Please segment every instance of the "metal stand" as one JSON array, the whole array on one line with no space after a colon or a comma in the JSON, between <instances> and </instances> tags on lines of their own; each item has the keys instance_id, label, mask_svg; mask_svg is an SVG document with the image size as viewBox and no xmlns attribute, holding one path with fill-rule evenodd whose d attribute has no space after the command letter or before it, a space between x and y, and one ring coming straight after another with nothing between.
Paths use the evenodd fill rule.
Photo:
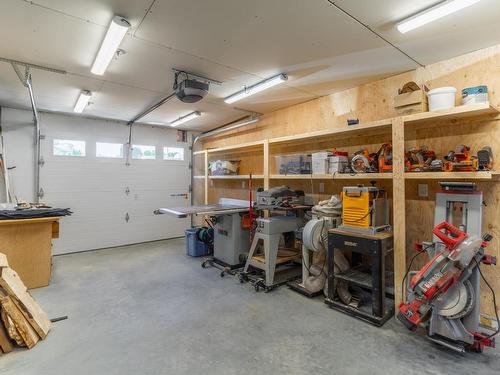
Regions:
<instances>
[{"instance_id":1,"label":"metal stand","mask_svg":"<svg viewBox=\"0 0 500 375\"><path fill-rule=\"evenodd\" d=\"M291 265L293 261L297 259L297 254L293 254L279 257L279 245L281 236L285 233L292 232L297 229L299 221L298 217L286 216L276 216L268 218L258 218L256 221L257 225L256 230L245 265L243 272L240 275L240 281L246 281L250 280L252 275L249 271L250 267L264 272L265 276L262 281L258 281L254 280L254 285L261 287L268 291L276 287L285 283L293 278L294 279L297 275L290 276L285 281L276 283L275 278L277 263L281 268L285 268ZM260 241L263 243L264 257L258 256L256 252Z\"/></svg>"},{"instance_id":2,"label":"metal stand","mask_svg":"<svg viewBox=\"0 0 500 375\"><path fill-rule=\"evenodd\" d=\"M386 232L372 235L352 233L338 229L329 230L328 247L328 297L324 300L330 307L377 326L382 326L394 313L394 301L386 297L385 264L385 257L393 251L393 238L392 233ZM360 308L342 303L336 298L334 285L337 281L342 281L354 286L371 291L371 311L365 311ZM334 249L351 252L351 268L345 272L334 274ZM371 273L364 272L361 262L363 256L371 256Z\"/></svg>"},{"instance_id":3,"label":"metal stand","mask_svg":"<svg viewBox=\"0 0 500 375\"><path fill-rule=\"evenodd\" d=\"M236 275L238 270L240 270L244 265L244 263L242 263L234 265L230 265L212 256L210 257L206 257L201 264L202 269L203 268L207 268L209 266L216 268L220 270L221 270L220 277L224 277L226 274L229 275Z\"/></svg>"},{"instance_id":4,"label":"metal stand","mask_svg":"<svg viewBox=\"0 0 500 375\"><path fill-rule=\"evenodd\" d=\"M269 286L273 285L276 265L276 260L278 253L279 243L281 234L265 234L257 232L254 237L243 272L247 273L250 266L263 270L265 273L265 285ZM257 247L259 243L259 239L263 241L264 253L264 264L253 259Z\"/></svg>"}]
</instances>

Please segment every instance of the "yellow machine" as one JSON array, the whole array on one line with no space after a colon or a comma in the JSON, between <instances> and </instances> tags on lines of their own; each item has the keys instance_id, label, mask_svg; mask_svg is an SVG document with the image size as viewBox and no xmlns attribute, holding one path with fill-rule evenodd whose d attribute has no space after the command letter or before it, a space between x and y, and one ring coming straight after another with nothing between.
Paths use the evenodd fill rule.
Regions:
<instances>
[{"instance_id":1,"label":"yellow machine","mask_svg":"<svg viewBox=\"0 0 500 375\"><path fill-rule=\"evenodd\" d=\"M390 229L388 203L385 190L372 186L368 187L360 185L352 187L344 187L342 194L342 222L341 229L362 233L368 233L373 234L377 232Z\"/></svg>"}]
</instances>

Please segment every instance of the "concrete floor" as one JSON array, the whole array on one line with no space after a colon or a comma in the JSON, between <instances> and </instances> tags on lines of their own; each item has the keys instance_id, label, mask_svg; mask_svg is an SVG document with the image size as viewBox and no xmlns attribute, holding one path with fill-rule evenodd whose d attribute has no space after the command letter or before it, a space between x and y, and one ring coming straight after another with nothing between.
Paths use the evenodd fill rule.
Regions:
<instances>
[{"instance_id":1,"label":"concrete floor","mask_svg":"<svg viewBox=\"0 0 500 375\"><path fill-rule=\"evenodd\" d=\"M32 375L127 374L155 375L162 374L330 374L498 374L500 370L500 349L486 349L485 353L461 355L436 347L422 337L409 333L394 319L381 328L377 328L330 309L320 300L310 300L284 287L267 294L257 293L248 285L239 283L236 277L221 278L214 269L201 269L200 260L184 256L184 240L177 239L147 244L55 257L53 279L50 286L32 292L51 317L68 315L70 319L56 323L47 339L31 350L17 350L0 359L0 374Z\"/></svg>"}]
</instances>

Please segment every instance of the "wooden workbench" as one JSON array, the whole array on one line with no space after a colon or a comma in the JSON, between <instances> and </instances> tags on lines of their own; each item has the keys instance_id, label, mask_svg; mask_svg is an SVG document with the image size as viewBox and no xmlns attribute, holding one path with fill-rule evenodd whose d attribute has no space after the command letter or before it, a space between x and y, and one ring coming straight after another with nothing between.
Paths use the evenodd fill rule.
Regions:
<instances>
[{"instance_id":1,"label":"wooden workbench","mask_svg":"<svg viewBox=\"0 0 500 375\"><path fill-rule=\"evenodd\" d=\"M23 219L11 220L0 220L0 252L6 254L10 267L14 269L20 276L24 283L29 288L36 288L48 285L51 277L51 256L52 238L59 238L59 217L48 217L44 218Z\"/></svg>"}]
</instances>

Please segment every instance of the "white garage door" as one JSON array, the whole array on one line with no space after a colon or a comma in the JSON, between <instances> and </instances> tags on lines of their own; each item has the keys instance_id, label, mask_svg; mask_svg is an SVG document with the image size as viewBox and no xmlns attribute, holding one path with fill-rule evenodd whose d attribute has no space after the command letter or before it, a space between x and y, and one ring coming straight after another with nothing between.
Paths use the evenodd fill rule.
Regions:
<instances>
[{"instance_id":1,"label":"white garage door","mask_svg":"<svg viewBox=\"0 0 500 375\"><path fill-rule=\"evenodd\" d=\"M61 220L60 237L54 244L53 254L57 254L122 245L182 236L189 223L187 219L180 220L163 215L159 216L153 214L153 210L162 206L183 206L189 203L190 172L188 167L190 158L187 143L177 142L177 131L168 128L140 126L134 127L133 145L137 145L129 166L125 165L125 149L129 131L125 125L111 121L95 120L42 113L41 126L45 138L42 142L42 155L45 163L41 169L40 184L44 194L42 200L53 206L71 208L74 214ZM179 159L181 150L184 154L184 160L164 160L164 147L169 147L167 157ZM119 153L122 146L124 155Z\"/></svg>"}]
</instances>

